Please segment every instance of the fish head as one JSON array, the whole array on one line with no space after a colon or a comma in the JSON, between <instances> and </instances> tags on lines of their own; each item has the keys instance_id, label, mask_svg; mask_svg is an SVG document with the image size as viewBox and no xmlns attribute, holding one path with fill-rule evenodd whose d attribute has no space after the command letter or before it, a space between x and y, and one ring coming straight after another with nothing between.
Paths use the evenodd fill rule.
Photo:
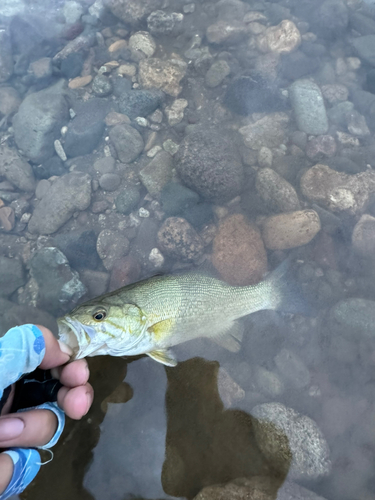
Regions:
<instances>
[{"instance_id":1,"label":"fish head","mask_svg":"<svg viewBox=\"0 0 375 500\"><path fill-rule=\"evenodd\" d=\"M128 354L141 339L146 329L146 318L139 307L134 304L111 304L104 301L91 301L76 308L69 314L57 320L59 331L59 339L70 347L73 351L73 359L78 359L88 356L101 355L124 356Z\"/></svg>"}]
</instances>

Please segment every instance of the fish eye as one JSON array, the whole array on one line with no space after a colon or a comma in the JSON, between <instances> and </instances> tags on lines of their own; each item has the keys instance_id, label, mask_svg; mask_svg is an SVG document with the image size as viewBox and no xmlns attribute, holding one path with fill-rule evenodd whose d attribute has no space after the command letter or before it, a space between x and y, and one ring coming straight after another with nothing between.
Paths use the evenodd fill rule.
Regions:
<instances>
[{"instance_id":1,"label":"fish eye","mask_svg":"<svg viewBox=\"0 0 375 500\"><path fill-rule=\"evenodd\" d=\"M105 319L107 314L105 310L97 310L93 315L93 319L97 321L101 321Z\"/></svg>"}]
</instances>

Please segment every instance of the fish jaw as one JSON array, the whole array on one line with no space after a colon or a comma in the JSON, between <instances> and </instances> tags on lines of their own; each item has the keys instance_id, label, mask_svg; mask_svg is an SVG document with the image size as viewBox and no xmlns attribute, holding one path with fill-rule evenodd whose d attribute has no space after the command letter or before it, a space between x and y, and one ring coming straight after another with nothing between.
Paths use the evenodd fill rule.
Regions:
<instances>
[{"instance_id":1,"label":"fish jaw","mask_svg":"<svg viewBox=\"0 0 375 500\"><path fill-rule=\"evenodd\" d=\"M59 339L70 347L73 351L72 359L80 359L89 356L94 352L105 346L105 342L102 341L98 342L98 335L94 328L82 324L78 321L66 316L66 317L58 319L59 335Z\"/></svg>"}]
</instances>

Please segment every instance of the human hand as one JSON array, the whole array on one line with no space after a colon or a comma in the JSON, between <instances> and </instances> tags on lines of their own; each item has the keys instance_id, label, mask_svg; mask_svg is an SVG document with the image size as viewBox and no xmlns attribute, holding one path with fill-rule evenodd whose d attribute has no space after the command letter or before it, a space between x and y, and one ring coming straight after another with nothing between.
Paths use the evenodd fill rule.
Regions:
<instances>
[{"instance_id":1,"label":"human hand","mask_svg":"<svg viewBox=\"0 0 375 500\"><path fill-rule=\"evenodd\" d=\"M34 478L40 467L40 457L38 451L28 448L50 448L56 443L64 427L64 411L70 418L79 419L87 413L93 400L93 389L88 382L89 372L86 360L82 359L65 365L69 360L71 352L66 345L61 345L46 327L30 325L24 325L10 330L4 337L0 338L0 401L4 389L17 380L25 373L33 372L37 366L45 371L51 369L52 376L60 380L62 385L57 394L57 403L48 403L14 413L10 413L15 393L14 385L11 386L11 391L2 409L0 419L0 449L9 449L0 455L0 500L21 492Z\"/></svg>"}]
</instances>

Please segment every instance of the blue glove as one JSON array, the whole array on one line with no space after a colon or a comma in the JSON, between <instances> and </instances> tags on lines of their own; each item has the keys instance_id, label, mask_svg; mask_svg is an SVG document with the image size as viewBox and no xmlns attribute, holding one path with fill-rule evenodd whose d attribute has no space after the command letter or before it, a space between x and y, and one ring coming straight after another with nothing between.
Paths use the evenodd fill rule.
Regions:
<instances>
[{"instance_id":1,"label":"blue glove","mask_svg":"<svg viewBox=\"0 0 375 500\"><path fill-rule=\"evenodd\" d=\"M21 378L24 374L31 373L39 366L43 359L45 354L45 342L41 331L34 325L29 324L10 329L0 340L0 401L3 396L4 390ZM14 466L12 478L7 488L0 496L0 500L4 500L23 491L35 477L41 466L39 453L34 449L13 448L3 452L9 455L13 462ZM65 418L64 412L60 409L56 403L45 403L35 407L23 409L18 411L26 411L32 409L47 409L55 413L58 420L58 427L56 432L51 441L39 449L48 449L55 445L59 438L64 428Z\"/></svg>"}]
</instances>

